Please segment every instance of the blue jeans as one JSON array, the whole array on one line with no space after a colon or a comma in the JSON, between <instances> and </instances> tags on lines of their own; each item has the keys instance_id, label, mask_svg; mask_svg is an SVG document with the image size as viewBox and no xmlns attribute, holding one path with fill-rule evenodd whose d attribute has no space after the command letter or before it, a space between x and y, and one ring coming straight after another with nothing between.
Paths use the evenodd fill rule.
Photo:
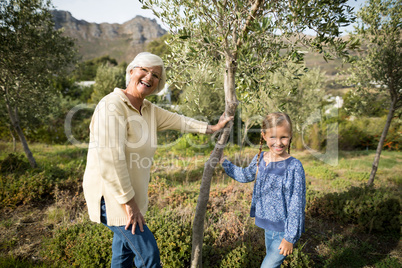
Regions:
<instances>
[{"instance_id":1,"label":"blue jeans","mask_svg":"<svg viewBox=\"0 0 402 268\"><path fill-rule=\"evenodd\" d=\"M133 258L136 268L154 268L161 267L160 260L160 255L154 235L152 233L146 225L143 226L144 232L140 231L138 225L135 231L135 236L131 232L132 224L128 230L125 230L125 226L107 226L106 209L104 200L102 197L101 204L101 222L111 230L114 234L112 246L112 256L111 267L115 268L122 267L133 268Z\"/></svg>"},{"instance_id":2,"label":"blue jeans","mask_svg":"<svg viewBox=\"0 0 402 268\"><path fill-rule=\"evenodd\" d=\"M278 232L267 230L265 230L266 255L261 266L261 268L279 268L286 257L278 253L281 251L278 249L284 237L284 232Z\"/></svg>"}]
</instances>

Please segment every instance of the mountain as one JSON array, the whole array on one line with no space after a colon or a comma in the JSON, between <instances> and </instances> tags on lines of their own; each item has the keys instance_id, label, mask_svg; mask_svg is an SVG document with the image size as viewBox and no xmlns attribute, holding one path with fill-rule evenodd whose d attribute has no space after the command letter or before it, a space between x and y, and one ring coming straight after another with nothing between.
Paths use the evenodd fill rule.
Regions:
<instances>
[{"instance_id":1,"label":"mountain","mask_svg":"<svg viewBox=\"0 0 402 268\"><path fill-rule=\"evenodd\" d=\"M56 29L63 29L65 35L74 38L83 60L85 60L108 55L120 62L124 61L131 62L136 54L145 50L146 44L164 35L167 32L153 19L146 18L141 16L137 16L131 20L122 24L96 23L90 23L84 20L78 20L73 17L70 12L57 10L52 10L52 14L54 19Z\"/></svg>"}]
</instances>

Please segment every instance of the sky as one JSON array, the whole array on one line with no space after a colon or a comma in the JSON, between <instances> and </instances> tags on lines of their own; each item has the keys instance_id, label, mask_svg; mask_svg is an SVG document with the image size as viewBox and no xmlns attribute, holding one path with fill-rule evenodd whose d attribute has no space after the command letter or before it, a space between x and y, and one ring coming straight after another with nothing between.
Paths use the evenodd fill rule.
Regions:
<instances>
[{"instance_id":1,"label":"sky","mask_svg":"<svg viewBox=\"0 0 402 268\"><path fill-rule=\"evenodd\" d=\"M63 10L71 12L72 16L77 19L89 22L101 23L105 22L110 23L117 23L121 24L132 19L138 15L156 20L162 27L166 29L158 18L149 10L141 9L142 4L137 0L51 0L56 9ZM355 10L365 2L364 0L349 0L348 4L356 8ZM352 30L351 26L348 30Z\"/></svg>"},{"instance_id":2,"label":"sky","mask_svg":"<svg viewBox=\"0 0 402 268\"><path fill-rule=\"evenodd\" d=\"M77 19L89 22L102 23L104 22L109 23L117 23L121 24L130 20L139 15L153 19L157 19L150 10L141 9L142 5L138 0L51 0L56 9L71 12L72 16Z\"/></svg>"}]
</instances>

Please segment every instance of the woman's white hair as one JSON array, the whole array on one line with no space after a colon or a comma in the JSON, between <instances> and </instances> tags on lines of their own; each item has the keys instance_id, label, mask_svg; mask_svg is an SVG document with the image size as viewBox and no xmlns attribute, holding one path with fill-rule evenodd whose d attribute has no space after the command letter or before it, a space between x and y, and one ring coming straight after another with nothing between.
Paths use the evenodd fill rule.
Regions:
<instances>
[{"instance_id":1,"label":"woman's white hair","mask_svg":"<svg viewBox=\"0 0 402 268\"><path fill-rule=\"evenodd\" d=\"M131 78L130 72L136 67L151 67L160 66L162 70L161 77L159 81L158 87L151 93L155 95L158 93L164 88L166 81L166 73L163 61L160 57L154 54L147 52L142 52L137 55L134 59L128 66L126 70L126 88L130 82L130 76Z\"/></svg>"}]
</instances>

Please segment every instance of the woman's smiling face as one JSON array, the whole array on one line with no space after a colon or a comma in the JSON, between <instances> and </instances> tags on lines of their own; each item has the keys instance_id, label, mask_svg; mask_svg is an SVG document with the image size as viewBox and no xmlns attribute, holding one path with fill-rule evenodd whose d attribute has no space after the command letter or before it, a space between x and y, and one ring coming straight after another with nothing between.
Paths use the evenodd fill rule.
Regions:
<instances>
[{"instance_id":1,"label":"woman's smiling face","mask_svg":"<svg viewBox=\"0 0 402 268\"><path fill-rule=\"evenodd\" d=\"M152 67L136 67L130 71L131 77L130 84L134 83L133 84L134 90L143 98L151 94L158 87L161 76L162 68L159 66L154 66Z\"/></svg>"},{"instance_id":2,"label":"woman's smiling face","mask_svg":"<svg viewBox=\"0 0 402 268\"><path fill-rule=\"evenodd\" d=\"M291 137L291 133L290 129L289 124L285 123L285 124L277 126L273 128L267 129L264 131L262 133L264 139L267 143L268 148L269 146L271 156L275 157L276 156L283 157L287 156L287 150L290 144Z\"/></svg>"}]
</instances>

